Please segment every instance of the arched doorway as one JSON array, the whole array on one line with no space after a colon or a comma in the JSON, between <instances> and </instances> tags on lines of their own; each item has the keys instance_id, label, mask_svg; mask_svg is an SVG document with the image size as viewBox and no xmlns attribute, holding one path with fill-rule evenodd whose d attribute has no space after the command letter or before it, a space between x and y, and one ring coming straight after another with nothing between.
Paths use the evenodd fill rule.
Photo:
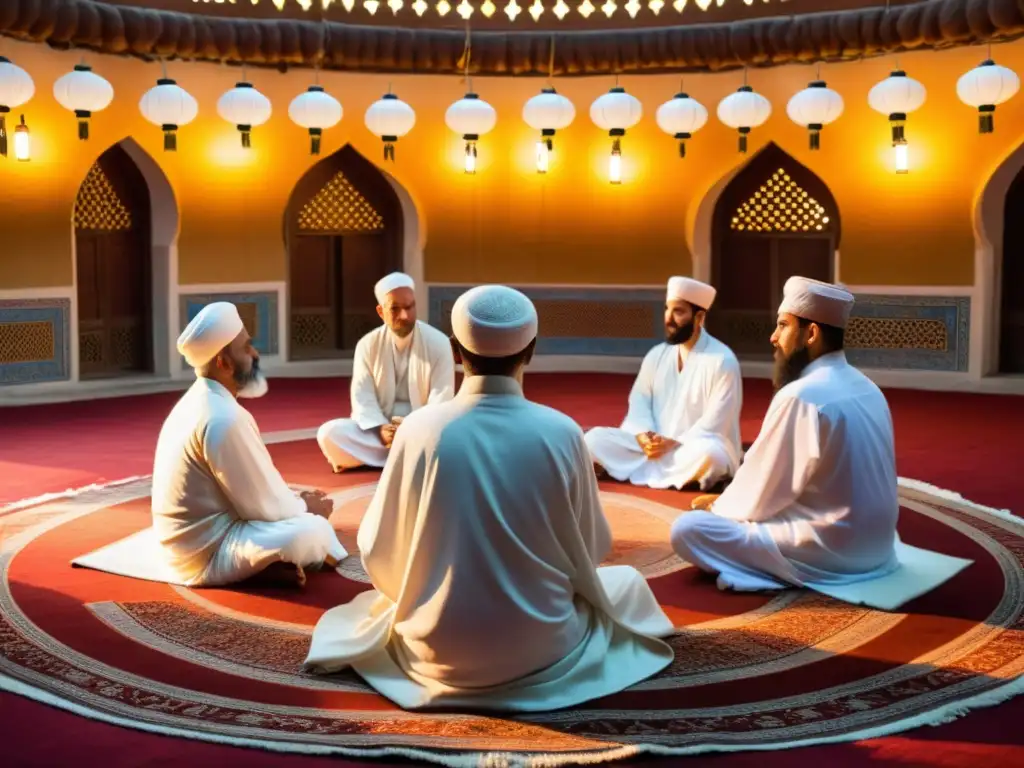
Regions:
<instances>
[{"instance_id":1,"label":"arched doorway","mask_svg":"<svg viewBox=\"0 0 1024 768\"><path fill-rule=\"evenodd\" d=\"M375 311L374 285L383 275L403 267L403 221L401 203L391 184L374 165L348 145L315 165L300 179L291 197L286 214L285 236L289 259L290 331L290 359L299 360L350 356L360 337L381 323Z\"/></svg>"},{"instance_id":2,"label":"arched doorway","mask_svg":"<svg viewBox=\"0 0 1024 768\"><path fill-rule=\"evenodd\" d=\"M79 354L79 377L84 379L152 372L154 367L152 296L152 222L150 194L144 175L126 151L118 144L104 152L91 167L76 196L73 217L75 244Z\"/></svg>"},{"instance_id":3,"label":"arched doorway","mask_svg":"<svg viewBox=\"0 0 1024 768\"><path fill-rule=\"evenodd\" d=\"M1001 278L999 368L1000 373L1016 374L1024 373L1024 256L1024 170L1020 170L1011 184L1005 198Z\"/></svg>"},{"instance_id":4,"label":"arched doorway","mask_svg":"<svg viewBox=\"0 0 1024 768\"><path fill-rule=\"evenodd\" d=\"M838 247L840 228L838 208L826 185L814 174L774 144L769 144L742 169L724 189L715 207L712 225L711 280L718 290L715 306L708 318L708 330L731 347L739 358L750 360L771 358L769 339L775 326L777 310L786 280L795 274L830 282L834 276L834 255Z\"/></svg>"}]
</instances>

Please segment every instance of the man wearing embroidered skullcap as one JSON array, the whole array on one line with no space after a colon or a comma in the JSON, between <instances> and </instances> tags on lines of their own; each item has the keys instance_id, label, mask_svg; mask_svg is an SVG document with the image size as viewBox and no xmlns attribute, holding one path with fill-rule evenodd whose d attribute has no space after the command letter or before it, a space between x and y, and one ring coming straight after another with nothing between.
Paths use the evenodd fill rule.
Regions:
<instances>
[{"instance_id":1,"label":"man wearing embroidered skullcap","mask_svg":"<svg viewBox=\"0 0 1024 768\"><path fill-rule=\"evenodd\" d=\"M620 427L597 427L587 432L586 441L599 473L603 471L616 480L660 489L684 487L696 482L704 491L735 472L741 457L739 421L742 402L742 378L739 363L730 348L704 330L704 319L716 296L714 287L688 277L673 277L668 280L665 310L665 342L654 347L645 357L629 396L627 415Z\"/></svg>"},{"instance_id":2,"label":"man wearing embroidered skullcap","mask_svg":"<svg viewBox=\"0 0 1024 768\"><path fill-rule=\"evenodd\" d=\"M259 369L259 357L233 303L219 302L206 305L181 333L176 346L198 378L172 410L160 431L154 463L152 497L153 526L175 582L189 586L222 586L258 575L265 580L300 585L305 581L304 568L342 560L346 554L328 520L332 503L317 492L297 494L287 486L271 459L252 415L237 402L237 398L258 397L267 391L266 381ZM125 573L149 579L146 573Z\"/></svg>"},{"instance_id":3,"label":"man wearing embroidered skullcap","mask_svg":"<svg viewBox=\"0 0 1024 768\"><path fill-rule=\"evenodd\" d=\"M331 420L320 427L317 437L320 448L335 472L362 466L383 467L396 432L404 417L424 405L451 400L454 393L454 365L447 336L426 323L418 321L413 279L406 274L395 271L376 283L377 312L385 324L363 336L356 346L350 390L351 417Z\"/></svg>"},{"instance_id":4,"label":"man wearing embroidered skullcap","mask_svg":"<svg viewBox=\"0 0 1024 768\"><path fill-rule=\"evenodd\" d=\"M629 566L598 567L611 549L611 533L601 508L596 481L581 430L566 415L525 399L520 382L534 351L538 325L536 309L525 295L509 287L490 285L470 289L454 304L452 350L464 367L465 379L454 401L413 412L399 430L375 496L360 526L358 542L364 566L375 588L326 613L315 628L305 668L325 674L350 666L381 694L404 708L455 707L530 712L566 707L620 691L663 669L674 658L671 648L659 639L674 631L641 574Z\"/></svg>"},{"instance_id":5,"label":"man wearing embroidered skullcap","mask_svg":"<svg viewBox=\"0 0 1024 768\"><path fill-rule=\"evenodd\" d=\"M781 588L791 585L821 589L870 581L898 569L896 525L899 510L893 427L886 398L876 385L848 363L843 349L844 335L855 297L839 286L794 276L787 281L771 341L774 348L776 391L759 434L730 486L718 497L704 496L694 502L695 508L708 510L685 513L672 525L672 544L680 557L718 576L718 587L746 591Z\"/></svg>"}]
</instances>

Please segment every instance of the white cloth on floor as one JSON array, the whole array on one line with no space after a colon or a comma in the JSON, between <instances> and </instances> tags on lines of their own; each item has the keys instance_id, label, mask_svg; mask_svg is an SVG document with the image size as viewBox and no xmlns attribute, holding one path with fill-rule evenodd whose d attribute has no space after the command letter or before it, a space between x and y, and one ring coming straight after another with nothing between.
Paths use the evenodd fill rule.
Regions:
<instances>
[{"instance_id":1,"label":"white cloth on floor","mask_svg":"<svg viewBox=\"0 0 1024 768\"><path fill-rule=\"evenodd\" d=\"M847 362L843 351L822 356L807 366L799 379L782 388L773 398L760 433L732 482L707 513L685 513L673 524L672 546L681 557L719 576L719 585L743 591L798 585L827 592L828 588L886 576L899 568L896 527L899 511L893 428L887 401L877 386Z\"/></svg>"},{"instance_id":2,"label":"white cloth on floor","mask_svg":"<svg viewBox=\"0 0 1024 768\"><path fill-rule=\"evenodd\" d=\"M679 488L696 480L705 488L736 471L742 455L739 424L742 405L742 378L739 363L730 348L703 330L690 351L681 345L659 344L646 355L629 396L627 415L620 428L597 427L587 432L586 441L595 462L599 464L615 479L654 488ZM635 437L648 430L677 441L681 444L656 460L647 459ZM679 370L680 355L684 366Z\"/></svg>"},{"instance_id":3,"label":"white cloth on floor","mask_svg":"<svg viewBox=\"0 0 1024 768\"><path fill-rule=\"evenodd\" d=\"M511 711L538 711L567 707L626 688L665 668L674 657L671 648L658 638L672 634L673 627L640 573L627 566L597 567L611 548L611 533L601 507L596 481L580 429L563 414L526 400L518 383L509 377L467 377L454 401L411 413L398 432L379 486L357 534L363 562L375 589L326 612L315 628L305 667L325 674L350 666L382 694L406 709L465 706Z\"/></svg>"},{"instance_id":4,"label":"white cloth on floor","mask_svg":"<svg viewBox=\"0 0 1024 768\"><path fill-rule=\"evenodd\" d=\"M389 451L381 442L378 429L396 418L403 418L424 405L447 401L453 398L455 382L454 358L448 338L438 330L418 320L413 331L406 339L397 338L384 324L359 340L355 350L350 394L352 417L328 421L318 429L317 441L328 462L336 469L349 469L363 465L383 467Z\"/></svg>"},{"instance_id":5,"label":"white cloth on floor","mask_svg":"<svg viewBox=\"0 0 1024 768\"><path fill-rule=\"evenodd\" d=\"M107 547L79 560L78 564L144 579L167 581L192 586L218 586L242 581L278 560L306 567L322 563L328 555L339 561L347 555L328 521L309 512L304 501L286 485L273 463L251 414L220 384L200 376L171 411L160 432L154 463L152 498L153 534L136 534L135 544L148 548L156 540L163 554L148 561L125 554L125 546Z\"/></svg>"}]
</instances>

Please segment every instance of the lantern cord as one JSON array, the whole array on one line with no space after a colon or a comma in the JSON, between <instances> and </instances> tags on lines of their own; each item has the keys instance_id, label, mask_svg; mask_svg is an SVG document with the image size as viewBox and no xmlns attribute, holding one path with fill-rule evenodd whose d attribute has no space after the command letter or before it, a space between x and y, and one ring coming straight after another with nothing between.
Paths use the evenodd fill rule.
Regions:
<instances>
[{"instance_id":1,"label":"lantern cord","mask_svg":"<svg viewBox=\"0 0 1024 768\"><path fill-rule=\"evenodd\" d=\"M472 91L470 74L471 50L471 25L467 19L466 28L466 35L463 53L456 65L463 69L466 86L468 92Z\"/></svg>"},{"instance_id":2,"label":"lantern cord","mask_svg":"<svg viewBox=\"0 0 1024 768\"><path fill-rule=\"evenodd\" d=\"M748 85L748 69L745 65L743 71L743 85L746 86Z\"/></svg>"},{"instance_id":3,"label":"lantern cord","mask_svg":"<svg viewBox=\"0 0 1024 768\"><path fill-rule=\"evenodd\" d=\"M549 86L553 85L555 58L555 47L556 39L554 34L552 34L551 39L549 55L548 78Z\"/></svg>"},{"instance_id":4,"label":"lantern cord","mask_svg":"<svg viewBox=\"0 0 1024 768\"><path fill-rule=\"evenodd\" d=\"M158 60L160 61L162 76L163 79L167 79L168 76L167 71L166 60L162 57Z\"/></svg>"}]
</instances>

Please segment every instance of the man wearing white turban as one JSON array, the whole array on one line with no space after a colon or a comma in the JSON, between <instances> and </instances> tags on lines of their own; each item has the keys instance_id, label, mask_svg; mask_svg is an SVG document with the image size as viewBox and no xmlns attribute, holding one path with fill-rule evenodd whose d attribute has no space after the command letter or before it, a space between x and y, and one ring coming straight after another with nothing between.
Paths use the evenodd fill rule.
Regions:
<instances>
[{"instance_id":1,"label":"man wearing white turban","mask_svg":"<svg viewBox=\"0 0 1024 768\"><path fill-rule=\"evenodd\" d=\"M779 589L791 584L827 591L831 588L888 576L900 565L896 556L898 503L893 426L886 398L876 385L846 361L842 342L855 297L841 287L800 277L788 279L771 342L775 350L775 393L759 434L732 482L722 495L697 498L694 511L679 516L672 529L672 546L682 558L718 576L718 587L740 590Z\"/></svg>"},{"instance_id":2,"label":"man wearing white turban","mask_svg":"<svg viewBox=\"0 0 1024 768\"><path fill-rule=\"evenodd\" d=\"M363 564L375 588L327 612L315 627L306 668L325 674L350 666L381 693L404 708L465 707L524 712L558 709L617 692L665 668L673 658L672 648L659 639L674 631L641 574L629 566L597 567L611 549L611 534L600 504L597 485L581 429L565 415L524 399L521 381L534 350L538 324L535 307L521 292L502 286L481 286L464 293L454 305L452 347L467 376L454 401L412 413L399 431L375 495L357 534Z\"/></svg>"},{"instance_id":3,"label":"man wearing white turban","mask_svg":"<svg viewBox=\"0 0 1024 768\"><path fill-rule=\"evenodd\" d=\"M742 378L739 364L731 349L704 330L704 319L717 294L714 287L687 277L671 277L668 282L665 309L665 340L646 355L629 396L627 416L619 428L597 427L587 432L586 441L599 472L603 470L614 479L654 488L678 488L697 482L704 491L735 472L741 457L739 420L742 403Z\"/></svg>"},{"instance_id":4,"label":"man wearing white turban","mask_svg":"<svg viewBox=\"0 0 1024 768\"><path fill-rule=\"evenodd\" d=\"M206 305L183 331L176 346L198 377L166 419L159 436L154 463L152 498L153 530L162 547L165 561L150 563L163 578L143 573L124 573L145 578L159 578L190 586L218 586L237 582L259 574L266 579L301 585L305 579L303 568L341 560L347 555L328 520L332 503L316 491L298 495L288 487L274 465L251 414L236 402L236 398L260 396L268 389L259 367L259 357L233 303L221 302Z\"/></svg>"},{"instance_id":5,"label":"man wearing white turban","mask_svg":"<svg viewBox=\"0 0 1024 768\"><path fill-rule=\"evenodd\" d=\"M398 427L405 416L424 405L451 400L454 393L454 365L447 336L417 319L414 282L407 274L396 272L383 277L376 285L377 312L385 324L363 336L356 346L350 390L351 417L332 420L320 426L317 437L318 444L335 472L362 466L383 467Z\"/></svg>"}]
</instances>

